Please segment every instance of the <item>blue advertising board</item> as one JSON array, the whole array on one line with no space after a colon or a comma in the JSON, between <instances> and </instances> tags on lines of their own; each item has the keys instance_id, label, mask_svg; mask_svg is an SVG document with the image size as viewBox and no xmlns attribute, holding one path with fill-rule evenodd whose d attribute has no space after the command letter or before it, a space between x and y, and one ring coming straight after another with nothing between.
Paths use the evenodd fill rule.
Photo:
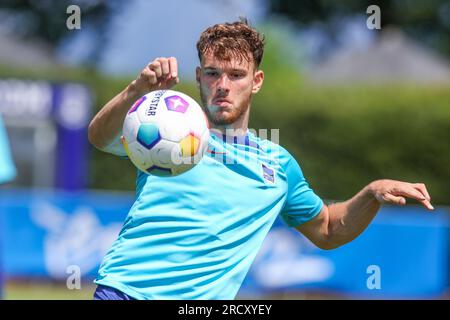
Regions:
<instances>
[{"instance_id":1,"label":"blue advertising board","mask_svg":"<svg viewBox=\"0 0 450 320\"><path fill-rule=\"evenodd\" d=\"M83 277L92 278L96 275L99 263L108 249L117 236L133 202L133 195L125 193L78 192L9 190L0 191L1 243L3 270L6 277L33 277L59 279L66 279L69 266L78 266Z\"/></svg>"},{"instance_id":2,"label":"blue advertising board","mask_svg":"<svg viewBox=\"0 0 450 320\"><path fill-rule=\"evenodd\" d=\"M278 219L270 231L247 276L239 293L239 297L264 295L274 293L310 289L337 292L359 297L390 298L432 298L444 293L448 285L448 227L448 211L437 207L433 213L416 206L382 208L368 228L355 240L335 250L326 251L317 248L295 230L288 227ZM83 280L92 280L96 275L99 263L120 231L134 198L133 193L37 191L0 189L1 243L3 270L6 277L40 277L65 280L70 266L79 266Z\"/></svg>"},{"instance_id":3,"label":"blue advertising board","mask_svg":"<svg viewBox=\"0 0 450 320\"><path fill-rule=\"evenodd\" d=\"M264 294L282 291L300 289L330 290L355 296L394 298L414 298L438 296L444 293L447 287L448 265L448 212L438 208L432 213L425 209L413 206L401 207L386 207L382 208L367 229L353 241L336 249L327 251L318 249L296 231L288 228L279 220L274 225L249 272L243 287L242 293Z\"/></svg>"}]
</instances>

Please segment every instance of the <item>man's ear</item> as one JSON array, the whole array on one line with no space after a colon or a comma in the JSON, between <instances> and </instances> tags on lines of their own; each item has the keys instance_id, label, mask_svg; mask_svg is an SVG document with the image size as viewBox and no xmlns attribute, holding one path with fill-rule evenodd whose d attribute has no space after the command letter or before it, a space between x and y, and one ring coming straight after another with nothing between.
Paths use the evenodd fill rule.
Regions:
<instances>
[{"instance_id":1,"label":"man's ear","mask_svg":"<svg viewBox=\"0 0 450 320\"><path fill-rule=\"evenodd\" d=\"M252 93L255 94L259 91L263 83L264 77L264 72L261 70L257 70L255 73L253 80L253 84Z\"/></svg>"},{"instance_id":2,"label":"man's ear","mask_svg":"<svg viewBox=\"0 0 450 320\"><path fill-rule=\"evenodd\" d=\"M197 86L201 85L200 84L201 68L197 66L196 69L196 78Z\"/></svg>"}]
</instances>

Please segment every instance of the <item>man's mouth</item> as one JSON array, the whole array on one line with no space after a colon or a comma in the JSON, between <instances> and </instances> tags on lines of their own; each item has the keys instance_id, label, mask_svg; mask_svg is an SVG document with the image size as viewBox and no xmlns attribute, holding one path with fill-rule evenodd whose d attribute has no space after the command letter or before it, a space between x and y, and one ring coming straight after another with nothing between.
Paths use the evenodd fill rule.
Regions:
<instances>
[{"instance_id":1,"label":"man's mouth","mask_svg":"<svg viewBox=\"0 0 450 320\"><path fill-rule=\"evenodd\" d=\"M212 104L216 106L223 107L227 107L231 105L231 101L227 99L223 98L215 98L217 99L213 99Z\"/></svg>"}]
</instances>

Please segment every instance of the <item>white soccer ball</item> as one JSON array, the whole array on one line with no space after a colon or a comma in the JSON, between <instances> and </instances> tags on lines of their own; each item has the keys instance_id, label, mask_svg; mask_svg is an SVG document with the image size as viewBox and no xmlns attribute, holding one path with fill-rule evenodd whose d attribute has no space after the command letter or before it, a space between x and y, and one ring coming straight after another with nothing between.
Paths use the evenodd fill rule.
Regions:
<instances>
[{"instance_id":1,"label":"white soccer ball","mask_svg":"<svg viewBox=\"0 0 450 320\"><path fill-rule=\"evenodd\" d=\"M201 160L208 145L209 133L209 127L207 119L202 109L195 100L184 93L172 90L159 90L148 93L135 102L126 115L123 127L122 143L129 158L136 167L146 173L161 176L172 176L180 174L192 168Z\"/></svg>"}]
</instances>

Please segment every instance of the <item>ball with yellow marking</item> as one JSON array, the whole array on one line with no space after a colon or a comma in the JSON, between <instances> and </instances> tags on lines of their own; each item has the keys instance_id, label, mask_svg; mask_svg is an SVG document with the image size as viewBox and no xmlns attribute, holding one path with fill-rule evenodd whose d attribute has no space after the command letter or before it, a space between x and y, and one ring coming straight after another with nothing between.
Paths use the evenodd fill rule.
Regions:
<instances>
[{"instance_id":1,"label":"ball with yellow marking","mask_svg":"<svg viewBox=\"0 0 450 320\"><path fill-rule=\"evenodd\" d=\"M198 103L189 96L181 92L172 90L157 90L149 93L137 100L129 110L124 121L121 140L125 151L129 158L137 168L146 173L161 176L173 176L183 173L195 166L202 158L207 148L209 137L209 128L207 119Z\"/></svg>"}]
</instances>

